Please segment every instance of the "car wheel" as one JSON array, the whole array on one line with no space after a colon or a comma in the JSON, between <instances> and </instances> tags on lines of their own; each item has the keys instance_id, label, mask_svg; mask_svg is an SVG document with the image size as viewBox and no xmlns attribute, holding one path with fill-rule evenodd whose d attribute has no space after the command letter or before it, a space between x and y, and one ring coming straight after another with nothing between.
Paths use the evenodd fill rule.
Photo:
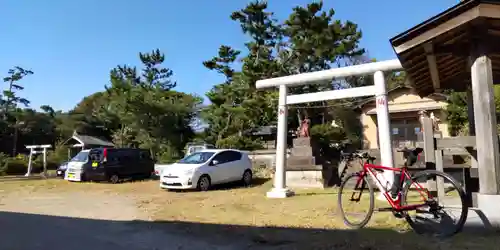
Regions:
<instances>
[{"instance_id":1,"label":"car wheel","mask_svg":"<svg viewBox=\"0 0 500 250\"><path fill-rule=\"evenodd\" d=\"M119 176L115 174L112 174L109 178L109 182L113 184L117 184L120 180Z\"/></svg>"},{"instance_id":2,"label":"car wheel","mask_svg":"<svg viewBox=\"0 0 500 250\"><path fill-rule=\"evenodd\" d=\"M81 180L81 182L87 182L88 180L87 175L86 177L86 173L82 173L80 178Z\"/></svg>"},{"instance_id":3,"label":"car wheel","mask_svg":"<svg viewBox=\"0 0 500 250\"><path fill-rule=\"evenodd\" d=\"M243 175L242 178L242 182L244 186L250 186L252 182L253 176L252 177L252 172L250 170L246 170Z\"/></svg>"},{"instance_id":4,"label":"car wheel","mask_svg":"<svg viewBox=\"0 0 500 250\"><path fill-rule=\"evenodd\" d=\"M210 189L211 183L210 177L208 175L204 175L200 177L197 184L197 189L200 191L208 191Z\"/></svg>"}]
</instances>

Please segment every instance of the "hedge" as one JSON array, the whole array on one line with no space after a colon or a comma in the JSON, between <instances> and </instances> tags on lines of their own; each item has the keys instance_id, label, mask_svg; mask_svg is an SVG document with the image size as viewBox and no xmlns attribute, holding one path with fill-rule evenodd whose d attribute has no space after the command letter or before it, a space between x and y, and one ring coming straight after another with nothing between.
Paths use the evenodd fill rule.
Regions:
<instances>
[{"instance_id":1,"label":"hedge","mask_svg":"<svg viewBox=\"0 0 500 250\"><path fill-rule=\"evenodd\" d=\"M15 175L26 174L28 166L28 162L23 159L12 158L8 158L0 156L0 175ZM32 161L32 173L41 173L43 170L43 162L39 161ZM47 170L56 170L60 163L49 161L47 163Z\"/></svg>"}]
</instances>

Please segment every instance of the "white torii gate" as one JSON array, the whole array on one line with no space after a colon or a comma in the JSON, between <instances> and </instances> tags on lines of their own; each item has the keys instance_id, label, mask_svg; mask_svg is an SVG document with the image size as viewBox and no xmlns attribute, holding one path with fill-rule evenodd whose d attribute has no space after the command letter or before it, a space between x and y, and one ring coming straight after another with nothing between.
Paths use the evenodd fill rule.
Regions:
<instances>
[{"instance_id":1,"label":"white torii gate","mask_svg":"<svg viewBox=\"0 0 500 250\"><path fill-rule=\"evenodd\" d=\"M28 165L28 167L27 171L25 175L27 177L31 175L32 167L32 159L34 154L43 153L43 175L46 175L47 173L47 149L53 147L50 145L27 145L26 148L31 150L30 151ZM42 149L42 151L38 151L35 149Z\"/></svg>"},{"instance_id":2,"label":"white torii gate","mask_svg":"<svg viewBox=\"0 0 500 250\"><path fill-rule=\"evenodd\" d=\"M369 63L321 71L262 80L256 81L256 87L260 88L279 87L278 117L277 134L276 161L276 166L274 180L274 187L267 193L267 197L272 198L285 198L293 195L295 193L286 187L286 178L285 174L287 141L287 104L293 104L367 96L375 96L380 149L381 157L381 165L388 167L393 167L393 153L392 149L389 119L389 113L387 103L387 93L385 80L383 72L401 70L402 66L398 59L384 61ZM370 86L295 95L287 95L288 87L323 82L337 78L342 78L353 76L367 75L374 73L374 85ZM392 185L394 178L394 173L391 171L384 171L384 177L389 182L388 185Z\"/></svg>"}]
</instances>

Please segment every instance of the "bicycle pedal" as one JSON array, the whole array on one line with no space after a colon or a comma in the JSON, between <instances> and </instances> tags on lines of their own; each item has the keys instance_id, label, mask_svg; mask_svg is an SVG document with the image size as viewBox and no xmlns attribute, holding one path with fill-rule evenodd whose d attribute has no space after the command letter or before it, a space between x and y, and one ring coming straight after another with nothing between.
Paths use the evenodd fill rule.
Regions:
<instances>
[{"instance_id":1,"label":"bicycle pedal","mask_svg":"<svg viewBox=\"0 0 500 250\"><path fill-rule=\"evenodd\" d=\"M404 217L402 213L400 212L394 212L393 215L397 218L402 219Z\"/></svg>"},{"instance_id":2,"label":"bicycle pedal","mask_svg":"<svg viewBox=\"0 0 500 250\"><path fill-rule=\"evenodd\" d=\"M415 212L417 214L427 214L432 213L434 212L430 210L416 209Z\"/></svg>"}]
</instances>

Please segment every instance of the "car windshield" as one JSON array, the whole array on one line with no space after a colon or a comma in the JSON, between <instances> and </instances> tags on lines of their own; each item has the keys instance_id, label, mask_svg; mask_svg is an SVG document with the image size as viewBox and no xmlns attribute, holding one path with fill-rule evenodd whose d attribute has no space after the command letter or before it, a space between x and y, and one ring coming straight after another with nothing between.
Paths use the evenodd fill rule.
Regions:
<instances>
[{"instance_id":1,"label":"car windshield","mask_svg":"<svg viewBox=\"0 0 500 250\"><path fill-rule=\"evenodd\" d=\"M87 151L82 151L80 152L69 161L74 162L87 162L88 160L88 156L89 152Z\"/></svg>"},{"instance_id":2,"label":"car windshield","mask_svg":"<svg viewBox=\"0 0 500 250\"><path fill-rule=\"evenodd\" d=\"M189 155L179 161L179 163L188 164L198 164L203 163L207 161L213 156L214 152L196 152L194 153Z\"/></svg>"}]
</instances>

